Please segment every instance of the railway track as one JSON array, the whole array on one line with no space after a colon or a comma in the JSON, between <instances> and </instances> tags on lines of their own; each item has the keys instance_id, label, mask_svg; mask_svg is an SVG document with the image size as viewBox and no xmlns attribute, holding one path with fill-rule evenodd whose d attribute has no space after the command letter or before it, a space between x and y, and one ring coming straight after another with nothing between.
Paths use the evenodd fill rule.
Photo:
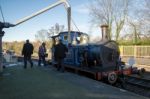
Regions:
<instances>
[{"instance_id":1,"label":"railway track","mask_svg":"<svg viewBox=\"0 0 150 99\"><path fill-rule=\"evenodd\" d=\"M145 89L149 89L150 91L150 79L143 78L135 76L126 76L126 83L129 84L140 87Z\"/></svg>"},{"instance_id":2,"label":"railway track","mask_svg":"<svg viewBox=\"0 0 150 99\"><path fill-rule=\"evenodd\" d=\"M137 76L125 76L125 80L126 78L125 83L126 83L125 88L127 90L135 93L140 95L145 96L150 98L150 79L145 78Z\"/></svg>"}]
</instances>

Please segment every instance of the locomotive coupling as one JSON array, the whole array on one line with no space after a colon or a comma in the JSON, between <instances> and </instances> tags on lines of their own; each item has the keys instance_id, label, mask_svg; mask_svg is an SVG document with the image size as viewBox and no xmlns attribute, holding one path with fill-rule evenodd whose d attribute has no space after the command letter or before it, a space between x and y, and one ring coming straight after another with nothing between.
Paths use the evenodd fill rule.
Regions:
<instances>
[{"instance_id":1,"label":"locomotive coupling","mask_svg":"<svg viewBox=\"0 0 150 99\"><path fill-rule=\"evenodd\" d=\"M140 68L142 69L138 70L138 75L142 76L146 71L144 68Z\"/></svg>"},{"instance_id":2,"label":"locomotive coupling","mask_svg":"<svg viewBox=\"0 0 150 99\"><path fill-rule=\"evenodd\" d=\"M139 69L136 68L138 67L134 67L133 69L132 67L132 72L133 74L137 74L141 76L147 71L143 68Z\"/></svg>"}]
</instances>

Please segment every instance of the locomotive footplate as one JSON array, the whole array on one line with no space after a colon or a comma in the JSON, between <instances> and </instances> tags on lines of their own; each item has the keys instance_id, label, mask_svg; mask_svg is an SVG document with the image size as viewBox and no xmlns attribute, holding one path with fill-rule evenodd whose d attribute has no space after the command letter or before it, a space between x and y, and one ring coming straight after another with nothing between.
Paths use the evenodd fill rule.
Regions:
<instances>
[{"instance_id":1,"label":"locomotive footplate","mask_svg":"<svg viewBox=\"0 0 150 99\"><path fill-rule=\"evenodd\" d=\"M70 65L66 65L65 63L64 67L65 65L65 70L70 71L68 72L73 72L77 74L86 76L92 78L92 79L101 80L101 72L95 68L81 67L74 66Z\"/></svg>"}]
</instances>

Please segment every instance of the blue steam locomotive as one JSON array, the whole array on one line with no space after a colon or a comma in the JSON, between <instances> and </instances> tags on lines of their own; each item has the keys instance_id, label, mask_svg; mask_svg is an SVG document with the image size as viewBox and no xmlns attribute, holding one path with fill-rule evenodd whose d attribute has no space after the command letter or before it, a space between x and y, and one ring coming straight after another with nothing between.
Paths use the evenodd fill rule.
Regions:
<instances>
[{"instance_id":1,"label":"blue steam locomotive","mask_svg":"<svg viewBox=\"0 0 150 99\"><path fill-rule=\"evenodd\" d=\"M68 32L62 32L57 35L52 37L54 45L58 43L59 39L61 39L64 44L68 47L68 52L64 61L63 65L67 68L74 68L79 70L82 71L92 72L97 80L107 79L109 83L113 84L114 83L117 81L118 77L118 75L123 74L129 75L133 73L138 73L138 70L134 68L128 67L130 68L121 68L122 66L120 58L120 53L118 45L115 41L109 40L108 35L108 27L107 25L103 25L101 26L102 30L102 40L99 41L94 43L89 43L89 36L85 33L73 31L72 30L70 34L71 44L68 43ZM54 60L54 56L51 58L53 59L53 63L55 63Z\"/></svg>"}]
</instances>

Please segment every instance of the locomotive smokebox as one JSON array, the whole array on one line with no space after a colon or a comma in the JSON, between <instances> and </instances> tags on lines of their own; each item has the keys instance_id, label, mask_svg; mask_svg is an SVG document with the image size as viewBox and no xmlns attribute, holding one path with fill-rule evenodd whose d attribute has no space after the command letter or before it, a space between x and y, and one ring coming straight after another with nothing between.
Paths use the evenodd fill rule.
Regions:
<instances>
[{"instance_id":1,"label":"locomotive smokebox","mask_svg":"<svg viewBox=\"0 0 150 99\"><path fill-rule=\"evenodd\" d=\"M110 40L108 28L108 25L101 25L102 37L102 41L109 41Z\"/></svg>"}]
</instances>

